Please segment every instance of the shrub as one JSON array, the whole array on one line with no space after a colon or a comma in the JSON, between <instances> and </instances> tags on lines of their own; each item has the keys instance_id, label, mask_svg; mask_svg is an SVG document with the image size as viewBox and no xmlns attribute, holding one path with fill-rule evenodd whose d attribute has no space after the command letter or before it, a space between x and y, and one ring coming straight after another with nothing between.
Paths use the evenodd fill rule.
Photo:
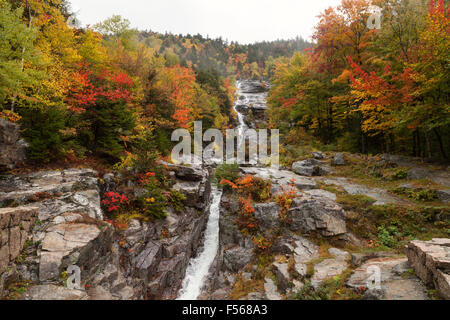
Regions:
<instances>
[{"instance_id":1,"label":"shrub","mask_svg":"<svg viewBox=\"0 0 450 320\"><path fill-rule=\"evenodd\" d=\"M142 213L146 217L158 219L164 219L167 215L167 205L169 200L168 198L170 194L163 192L160 181L157 178L155 172L148 172L144 175L139 175L139 182L144 188L146 191L135 200L135 205Z\"/></svg>"},{"instance_id":2,"label":"shrub","mask_svg":"<svg viewBox=\"0 0 450 320\"><path fill-rule=\"evenodd\" d=\"M186 200L186 196L182 193L176 190L174 190L172 189L169 194L168 201L169 201L169 205L175 209L178 212L182 211L183 207L184 209L184 204Z\"/></svg>"},{"instance_id":3,"label":"shrub","mask_svg":"<svg viewBox=\"0 0 450 320\"><path fill-rule=\"evenodd\" d=\"M385 226L381 226L379 227L378 228L378 233L377 238L378 236L378 241L383 245L391 248L395 248L397 246L397 242L396 237L400 236L397 227L393 226L389 226L388 228L385 228Z\"/></svg>"},{"instance_id":4,"label":"shrub","mask_svg":"<svg viewBox=\"0 0 450 320\"><path fill-rule=\"evenodd\" d=\"M403 169L398 169L400 170L395 171L391 178L393 180L401 180L406 178L407 176L407 171Z\"/></svg>"},{"instance_id":5,"label":"shrub","mask_svg":"<svg viewBox=\"0 0 450 320\"><path fill-rule=\"evenodd\" d=\"M397 194L401 194L405 195L409 198L416 201L420 201L424 202L433 201L437 199L437 195L435 190L425 189L417 188L419 189L407 189L400 187L397 188L392 191Z\"/></svg>"},{"instance_id":6,"label":"shrub","mask_svg":"<svg viewBox=\"0 0 450 320\"><path fill-rule=\"evenodd\" d=\"M252 203L251 196L247 196L249 197L247 199L243 198L240 199L241 207L241 209L238 214L238 219L237 217L236 223L241 231L243 231L247 233L249 232L253 232L257 228L257 224L256 220L254 216L255 209L253 208Z\"/></svg>"},{"instance_id":7,"label":"shrub","mask_svg":"<svg viewBox=\"0 0 450 320\"><path fill-rule=\"evenodd\" d=\"M240 169L238 164L220 164L222 165L218 165L215 171L214 176L214 182L218 184L219 183L223 180L231 181L235 181L238 177ZM226 188L229 186L225 185L224 187Z\"/></svg>"},{"instance_id":8,"label":"shrub","mask_svg":"<svg viewBox=\"0 0 450 320\"><path fill-rule=\"evenodd\" d=\"M107 192L109 193L105 193L105 199L101 202L105 207L108 213L112 213L121 211L120 209L124 207L128 202L128 201L127 197L123 194L116 193L112 192Z\"/></svg>"}]
</instances>

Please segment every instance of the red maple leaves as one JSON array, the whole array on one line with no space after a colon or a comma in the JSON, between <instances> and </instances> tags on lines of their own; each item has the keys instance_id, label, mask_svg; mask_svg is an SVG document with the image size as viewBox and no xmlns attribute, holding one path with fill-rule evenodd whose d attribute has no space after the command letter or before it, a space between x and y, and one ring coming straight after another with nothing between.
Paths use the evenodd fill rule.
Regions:
<instances>
[{"instance_id":1,"label":"red maple leaves","mask_svg":"<svg viewBox=\"0 0 450 320\"><path fill-rule=\"evenodd\" d=\"M69 105L72 112L80 114L87 110L86 108L95 104L97 100L102 97L112 101L124 100L125 102L129 102L131 93L130 90L133 85L133 81L127 74L120 72L114 73L104 70L99 75L95 75L92 71L88 70L75 73L73 75L75 85L71 88L70 93L66 100Z\"/></svg>"}]
</instances>

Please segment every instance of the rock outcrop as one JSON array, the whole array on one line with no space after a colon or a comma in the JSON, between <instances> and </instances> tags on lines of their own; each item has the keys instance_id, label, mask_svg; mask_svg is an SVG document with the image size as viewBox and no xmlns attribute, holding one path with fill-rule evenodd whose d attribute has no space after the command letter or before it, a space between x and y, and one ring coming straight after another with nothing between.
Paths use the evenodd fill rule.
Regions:
<instances>
[{"instance_id":1,"label":"rock outcrop","mask_svg":"<svg viewBox=\"0 0 450 320\"><path fill-rule=\"evenodd\" d=\"M324 199L300 199L294 199L290 209L287 213L287 217L292 231L299 231L303 233L309 233L315 231L319 232L322 236L326 237L343 235L347 232L345 218L346 215L344 209L335 202Z\"/></svg>"},{"instance_id":2,"label":"rock outcrop","mask_svg":"<svg viewBox=\"0 0 450 320\"><path fill-rule=\"evenodd\" d=\"M428 300L426 287L421 282L419 278L409 272L411 267L406 258L391 256L387 253L382 253L379 258L369 258L370 254L360 261L365 261L362 265L355 269L346 284L350 287L365 292L362 299L373 300Z\"/></svg>"},{"instance_id":3,"label":"rock outcrop","mask_svg":"<svg viewBox=\"0 0 450 320\"><path fill-rule=\"evenodd\" d=\"M14 169L15 166L24 162L26 158L26 149L27 145L25 141L20 138L20 127L16 124L12 123L0 118L0 172L3 171Z\"/></svg>"},{"instance_id":4,"label":"rock outcrop","mask_svg":"<svg viewBox=\"0 0 450 320\"><path fill-rule=\"evenodd\" d=\"M196 254L206 224L210 193L209 172L201 168L192 168L181 166L171 166L175 184L191 183L193 188L179 190L191 197L196 194L195 202L188 198L181 213L169 207L167 219L151 222L130 221L128 229L123 231L116 230L104 221L100 201L100 192L114 187L121 178L112 174L107 174L101 184L95 171L88 169L73 169L58 171L46 171L14 176L6 175L0 178L0 206L20 206L0 209L1 253L7 257L1 260L0 280L17 276L33 284L23 298L32 300L77 299L106 299L110 300L149 299L172 299L176 297L190 259ZM65 272L72 266L79 268L81 279L80 288L70 289L63 285ZM29 238L31 243L23 250L21 262L12 261L22 249L24 241ZM10 263L11 271L2 273Z\"/></svg>"},{"instance_id":5,"label":"rock outcrop","mask_svg":"<svg viewBox=\"0 0 450 320\"><path fill-rule=\"evenodd\" d=\"M406 252L410 263L419 278L428 286L435 287L439 294L446 299L450 299L450 239L434 239L430 241L411 241L407 246Z\"/></svg>"},{"instance_id":6,"label":"rock outcrop","mask_svg":"<svg viewBox=\"0 0 450 320\"><path fill-rule=\"evenodd\" d=\"M332 258L326 259L314 265L314 273L311 282L312 286L317 287L324 281L340 275L348 268L350 256L348 252L344 251L334 248L330 248L329 253L334 256Z\"/></svg>"},{"instance_id":7,"label":"rock outcrop","mask_svg":"<svg viewBox=\"0 0 450 320\"><path fill-rule=\"evenodd\" d=\"M265 101L269 89L269 85L263 83L252 81L242 81L238 91L242 94L239 99L238 103L235 108L237 112L239 112L242 117L243 122L250 128L256 128L260 125L266 124L268 118L266 113L267 109Z\"/></svg>"},{"instance_id":8,"label":"rock outcrop","mask_svg":"<svg viewBox=\"0 0 450 320\"><path fill-rule=\"evenodd\" d=\"M26 241L28 240L30 232L37 218L39 209L36 207L17 207L13 208L0 208L0 274L2 274L7 268L10 262L17 258L23 248ZM0 285L0 292L1 290L1 283Z\"/></svg>"}]
</instances>

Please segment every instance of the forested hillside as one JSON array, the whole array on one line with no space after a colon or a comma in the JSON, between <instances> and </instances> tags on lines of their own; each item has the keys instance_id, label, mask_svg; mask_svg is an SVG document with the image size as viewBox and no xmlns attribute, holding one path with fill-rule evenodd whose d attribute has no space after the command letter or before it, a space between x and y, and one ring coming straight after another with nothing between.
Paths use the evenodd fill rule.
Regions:
<instances>
[{"instance_id":1,"label":"forested hillside","mask_svg":"<svg viewBox=\"0 0 450 320\"><path fill-rule=\"evenodd\" d=\"M273 73L274 59L281 57L291 56L295 52L300 52L309 47L310 43L299 37L292 40L280 40L269 42L263 42L245 45L234 42L229 43L221 38L215 39L204 38L201 34L193 35L183 35L163 34L152 32L139 32L139 38L149 46L153 48L167 59L173 62L186 66L191 64L195 68L199 70L214 70L224 76L236 76L237 78L254 79L258 79L262 77L270 77Z\"/></svg>"},{"instance_id":2,"label":"forested hillside","mask_svg":"<svg viewBox=\"0 0 450 320\"><path fill-rule=\"evenodd\" d=\"M173 129L181 127L190 128L194 119L203 121L203 127L227 128L232 118L232 105L234 97L234 82L236 78L259 78L269 76L275 58L292 54L303 49L309 44L299 38L291 41L264 42L251 45L230 44L221 39L208 39L201 36L162 34L140 31L130 28L130 22L118 15L93 26L77 27L70 23L73 19L68 2L60 0L42 1L1 0L0 23L0 116L21 125L24 136L29 144L28 152L30 160L40 164L63 159L74 161L88 156L103 159L112 164L119 162L122 167L135 159L137 153L147 152L164 155L170 150L170 134Z\"/></svg>"},{"instance_id":3,"label":"forested hillside","mask_svg":"<svg viewBox=\"0 0 450 320\"><path fill-rule=\"evenodd\" d=\"M419 157L448 159L450 147L449 65L450 51L449 30L450 24L448 3L443 1L394 1L345 0L336 8L331 8L322 13L314 34L314 46L303 54L298 52L290 58L277 58L272 90L269 95L271 125L281 129L288 145L285 151L289 157L295 158L301 152L300 148L309 142L312 136L331 149L367 153L399 153ZM367 22L372 12L372 3L383 8L380 28L367 28Z\"/></svg>"}]
</instances>

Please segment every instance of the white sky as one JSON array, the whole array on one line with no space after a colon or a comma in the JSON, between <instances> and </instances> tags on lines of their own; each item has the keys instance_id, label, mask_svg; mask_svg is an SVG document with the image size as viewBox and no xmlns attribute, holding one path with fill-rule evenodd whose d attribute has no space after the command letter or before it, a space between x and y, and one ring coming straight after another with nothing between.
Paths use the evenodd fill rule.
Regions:
<instances>
[{"instance_id":1,"label":"white sky","mask_svg":"<svg viewBox=\"0 0 450 320\"><path fill-rule=\"evenodd\" d=\"M72 7L83 25L97 23L115 14L119 14L131 21L133 27L143 30L150 30L158 32L201 34L212 38L221 37L230 41L237 41L244 44L257 41L283 39L288 39L301 36L309 41L313 32L313 28L317 21L317 15L330 6L337 6L341 0L70 0Z\"/></svg>"}]
</instances>

